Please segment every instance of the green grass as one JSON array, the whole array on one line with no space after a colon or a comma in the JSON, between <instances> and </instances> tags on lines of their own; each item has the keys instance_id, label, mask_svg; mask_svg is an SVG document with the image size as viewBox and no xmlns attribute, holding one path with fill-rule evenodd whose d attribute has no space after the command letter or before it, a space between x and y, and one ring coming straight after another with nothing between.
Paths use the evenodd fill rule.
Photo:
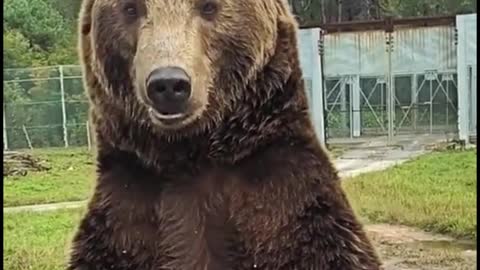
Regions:
<instances>
[{"instance_id":1,"label":"green grass","mask_svg":"<svg viewBox=\"0 0 480 270\"><path fill-rule=\"evenodd\" d=\"M3 259L4 269L15 270L64 270L68 257L69 247L76 228L81 218L83 210L77 209L75 210L64 210L46 213L26 213L4 214L4 257Z\"/></svg>"},{"instance_id":2,"label":"green grass","mask_svg":"<svg viewBox=\"0 0 480 270\"><path fill-rule=\"evenodd\" d=\"M476 168L476 150L449 152L436 152L422 156L416 159L383 171L364 174L353 178L344 180L343 185L353 207L359 216L364 217L370 222L376 222L414 226L430 231L440 233L446 233L454 236L476 239L476 189L477 185Z\"/></svg>"},{"instance_id":3,"label":"green grass","mask_svg":"<svg viewBox=\"0 0 480 270\"><path fill-rule=\"evenodd\" d=\"M462 152L438 152L426 155L385 171L365 174L344 181L344 187L354 208L360 216L367 217L370 222L382 222L415 226L428 230L476 239L476 149ZM4 214L4 268L11 270L56 270L65 269L70 243L84 209L64 210L46 213L18 213ZM30 174L22 179L8 179L7 182L17 183L15 187L9 183L9 189L4 188L12 203L13 191L22 196L24 202L26 197L30 202L37 201L58 201L67 198L88 198L88 179L93 179L93 169L90 155L82 150L56 150L39 152L51 161L52 171L45 173ZM50 183L46 196L40 192L27 188L37 185L42 186L37 179ZM75 184L74 189L67 185L71 182ZM18 192L25 189L30 192ZM74 169L68 170L72 165Z\"/></svg>"},{"instance_id":4,"label":"green grass","mask_svg":"<svg viewBox=\"0 0 480 270\"><path fill-rule=\"evenodd\" d=\"M95 168L93 163L92 154L83 148L70 148L68 149L60 149L38 150L33 151L34 156L42 159L46 159L48 164L52 168L48 171L38 172L30 172L25 176L12 176L4 178L4 206L12 206L36 204L71 201L75 201L87 199L92 189L95 178Z\"/></svg>"}]
</instances>

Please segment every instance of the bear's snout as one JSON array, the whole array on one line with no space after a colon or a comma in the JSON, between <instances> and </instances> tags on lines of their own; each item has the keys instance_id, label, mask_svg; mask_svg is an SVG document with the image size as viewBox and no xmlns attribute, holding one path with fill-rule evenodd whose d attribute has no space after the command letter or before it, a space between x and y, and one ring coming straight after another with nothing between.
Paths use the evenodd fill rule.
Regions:
<instances>
[{"instance_id":1,"label":"bear's snout","mask_svg":"<svg viewBox=\"0 0 480 270\"><path fill-rule=\"evenodd\" d=\"M153 108L158 113L157 117L172 118L180 118L186 111L188 106L188 102L191 95L191 80L186 71L178 67L162 67L154 70L150 73L146 81L147 96Z\"/></svg>"}]
</instances>

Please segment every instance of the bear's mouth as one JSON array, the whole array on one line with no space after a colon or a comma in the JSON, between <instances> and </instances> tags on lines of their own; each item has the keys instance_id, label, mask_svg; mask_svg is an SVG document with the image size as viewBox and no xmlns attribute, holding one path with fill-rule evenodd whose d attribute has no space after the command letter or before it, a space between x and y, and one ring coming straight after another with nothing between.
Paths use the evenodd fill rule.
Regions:
<instances>
[{"instance_id":1,"label":"bear's mouth","mask_svg":"<svg viewBox=\"0 0 480 270\"><path fill-rule=\"evenodd\" d=\"M154 109L155 108L150 107L148 110L149 114L153 121L159 124L171 126L180 124L186 120L190 116L186 113L165 114L161 113Z\"/></svg>"}]
</instances>

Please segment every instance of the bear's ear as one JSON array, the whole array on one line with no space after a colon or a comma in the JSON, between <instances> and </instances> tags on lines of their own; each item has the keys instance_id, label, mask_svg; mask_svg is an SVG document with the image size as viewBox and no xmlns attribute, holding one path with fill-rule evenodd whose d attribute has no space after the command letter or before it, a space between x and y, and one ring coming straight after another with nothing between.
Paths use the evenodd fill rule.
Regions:
<instances>
[{"instance_id":1,"label":"bear's ear","mask_svg":"<svg viewBox=\"0 0 480 270\"><path fill-rule=\"evenodd\" d=\"M275 52L273 58L270 62L270 67L277 71L284 83L286 82L291 75L297 61L297 30L298 26L296 21L289 9L288 4L286 0L274 0L277 12L276 25L277 36L276 39Z\"/></svg>"},{"instance_id":2,"label":"bear's ear","mask_svg":"<svg viewBox=\"0 0 480 270\"><path fill-rule=\"evenodd\" d=\"M79 16L79 25L80 33L83 35L87 35L90 33L91 29L91 25L92 21L91 16L92 18L92 11L95 0L83 0Z\"/></svg>"},{"instance_id":3,"label":"bear's ear","mask_svg":"<svg viewBox=\"0 0 480 270\"><path fill-rule=\"evenodd\" d=\"M288 25L293 28L298 28L298 24L293 15L291 11L290 6L287 1L288 0L275 0L277 12L277 20L280 25Z\"/></svg>"},{"instance_id":4,"label":"bear's ear","mask_svg":"<svg viewBox=\"0 0 480 270\"><path fill-rule=\"evenodd\" d=\"M296 31L298 27L298 24L290 10L290 7L287 0L275 0L276 4L277 12L277 28L278 34L280 39L291 39L296 37Z\"/></svg>"}]
</instances>

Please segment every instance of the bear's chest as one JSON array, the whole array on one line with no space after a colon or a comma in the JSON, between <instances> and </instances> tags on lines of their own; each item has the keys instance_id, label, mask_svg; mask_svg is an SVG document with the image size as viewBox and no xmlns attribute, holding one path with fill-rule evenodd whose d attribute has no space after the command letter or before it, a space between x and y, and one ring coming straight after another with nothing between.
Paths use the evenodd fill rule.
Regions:
<instances>
[{"instance_id":1,"label":"bear's chest","mask_svg":"<svg viewBox=\"0 0 480 270\"><path fill-rule=\"evenodd\" d=\"M117 248L123 252L131 254L133 258L142 258L142 263L149 261L143 266L153 269L182 269L189 270L206 269L210 270L231 269L227 252L235 239L234 226L229 223L228 199L218 179L210 177L203 177L193 184L164 187L159 191L154 193L132 187L129 194L122 194L121 201L112 196L115 203L112 203L111 223L115 227L113 231Z\"/></svg>"}]
</instances>

